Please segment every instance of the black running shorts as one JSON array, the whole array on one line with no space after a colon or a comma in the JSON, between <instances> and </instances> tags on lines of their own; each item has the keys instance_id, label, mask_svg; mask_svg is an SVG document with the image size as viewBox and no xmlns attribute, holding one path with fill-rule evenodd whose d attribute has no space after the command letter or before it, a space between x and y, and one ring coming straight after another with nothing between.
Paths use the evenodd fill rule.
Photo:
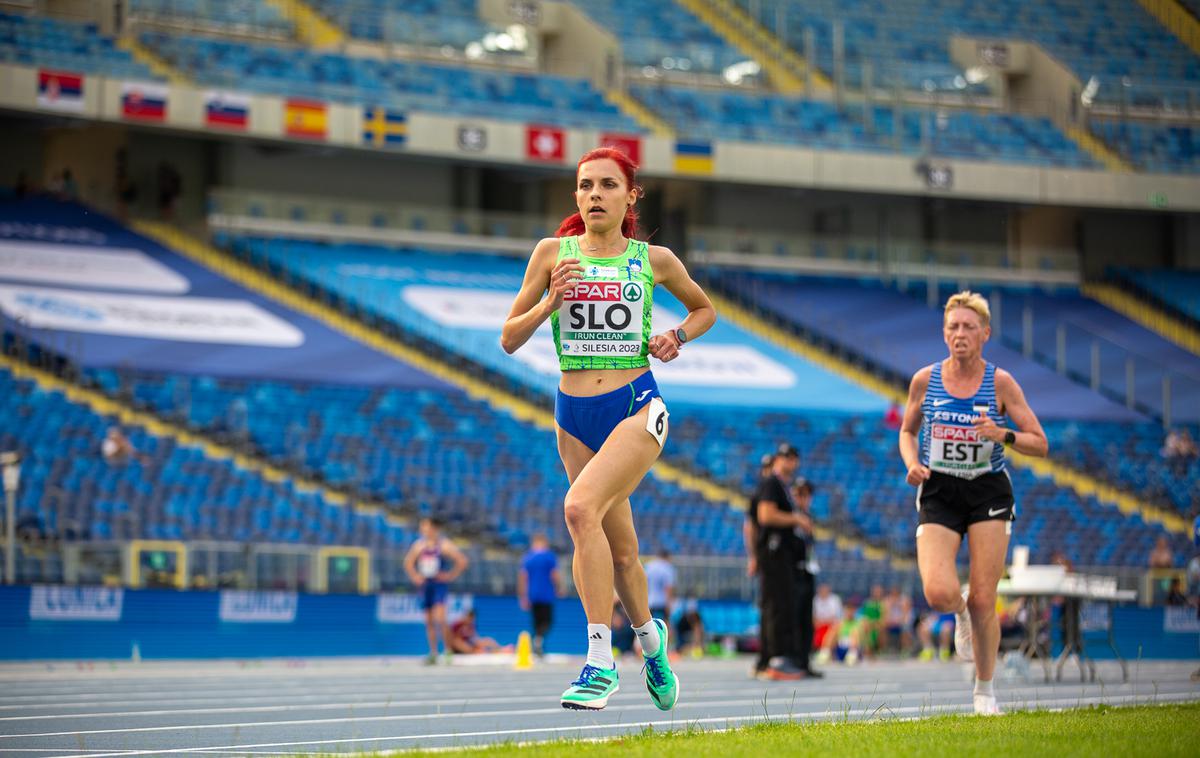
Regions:
<instances>
[{"instance_id":1,"label":"black running shorts","mask_svg":"<svg viewBox=\"0 0 1200 758\"><path fill-rule=\"evenodd\" d=\"M957 477L935 471L918 489L917 504L920 524L932 523L940 525L965 535L970 525L989 520L1013 521L1015 517L1015 504L1011 482L1007 472L995 472L982 475L972 480Z\"/></svg>"}]
</instances>

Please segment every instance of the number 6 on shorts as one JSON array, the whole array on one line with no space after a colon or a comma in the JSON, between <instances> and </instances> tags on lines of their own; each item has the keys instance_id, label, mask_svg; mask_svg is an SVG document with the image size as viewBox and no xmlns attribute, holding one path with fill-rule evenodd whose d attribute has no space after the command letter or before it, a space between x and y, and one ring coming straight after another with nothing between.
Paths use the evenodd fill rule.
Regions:
<instances>
[{"instance_id":1,"label":"number 6 on shorts","mask_svg":"<svg viewBox=\"0 0 1200 758\"><path fill-rule=\"evenodd\" d=\"M664 403L660 397L654 397L649 403L646 429L656 440L662 449L668 430L668 423L669 413Z\"/></svg>"}]
</instances>

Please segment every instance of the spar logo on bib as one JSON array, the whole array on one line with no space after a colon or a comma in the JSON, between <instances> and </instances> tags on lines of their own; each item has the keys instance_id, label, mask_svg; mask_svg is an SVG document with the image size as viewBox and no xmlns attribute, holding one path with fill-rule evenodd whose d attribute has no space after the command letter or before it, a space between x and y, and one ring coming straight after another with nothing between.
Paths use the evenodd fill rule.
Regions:
<instances>
[{"instance_id":1,"label":"spar logo on bib","mask_svg":"<svg viewBox=\"0 0 1200 758\"><path fill-rule=\"evenodd\" d=\"M642 332L642 303L645 293L640 282L602 282L580 282L566 292L559 314L562 349L566 353L584 356L640 355Z\"/></svg>"}]
</instances>

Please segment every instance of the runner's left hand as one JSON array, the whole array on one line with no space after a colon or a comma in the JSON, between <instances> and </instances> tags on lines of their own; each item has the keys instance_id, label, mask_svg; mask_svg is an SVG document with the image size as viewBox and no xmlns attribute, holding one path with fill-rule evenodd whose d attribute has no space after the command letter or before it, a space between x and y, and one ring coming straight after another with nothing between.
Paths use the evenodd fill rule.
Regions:
<instances>
[{"instance_id":1,"label":"runner's left hand","mask_svg":"<svg viewBox=\"0 0 1200 758\"><path fill-rule=\"evenodd\" d=\"M650 355L665 363L679 356L679 345L674 335L670 332L664 332L663 334L652 336L648 344Z\"/></svg>"},{"instance_id":2,"label":"runner's left hand","mask_svg":"<svg viewBox=\"0 0 1200 758\"><path fill-rule=\"evenodd\" d=\"M1007 429L998 426L990 416L985 413L974 419L973 423L979 437L985 438L995 442L1003 442Z\"/></svg>"}]
</instances>

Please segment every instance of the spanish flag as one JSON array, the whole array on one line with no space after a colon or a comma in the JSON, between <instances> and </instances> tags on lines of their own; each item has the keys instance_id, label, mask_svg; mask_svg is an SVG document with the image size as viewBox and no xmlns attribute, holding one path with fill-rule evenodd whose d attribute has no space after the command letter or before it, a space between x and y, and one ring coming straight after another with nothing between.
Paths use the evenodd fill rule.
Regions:
<instances>
[{"instance_id":1,"label":"spanish flag","mask_svg":"<svg viewBox=\"0 0 1200 758\"><path fill-rule=\"evenodd\" d=\"M322 102L297 99L288 99L285 104L284 130L286 135L308 139L325 140L327 136L328 120L326 104Z\"/></svg>"},{"instance_id":2,"label":"spanish flag","mask_svg":"<svg viewBox=\"0 0 1200 758\"><path fill-rule=\"evenodd\" d=\"M365 143L374 147L402 147L406 141L407 131L407 120L405 114L387 109L381 106L369 106L364 108L363 115L363 139Z\"/></svg>"},{"instance_id":3,"label":"spanish flag","mask_svg":"<svg viewBox=\"0 0 1200 758\"><path fill-rule=\"evenodd\" d=\"M713 149L711 142L676 142L674 165L676 172L695 174L711 174L714 168Z\"/></svg>"}]
</instances>

